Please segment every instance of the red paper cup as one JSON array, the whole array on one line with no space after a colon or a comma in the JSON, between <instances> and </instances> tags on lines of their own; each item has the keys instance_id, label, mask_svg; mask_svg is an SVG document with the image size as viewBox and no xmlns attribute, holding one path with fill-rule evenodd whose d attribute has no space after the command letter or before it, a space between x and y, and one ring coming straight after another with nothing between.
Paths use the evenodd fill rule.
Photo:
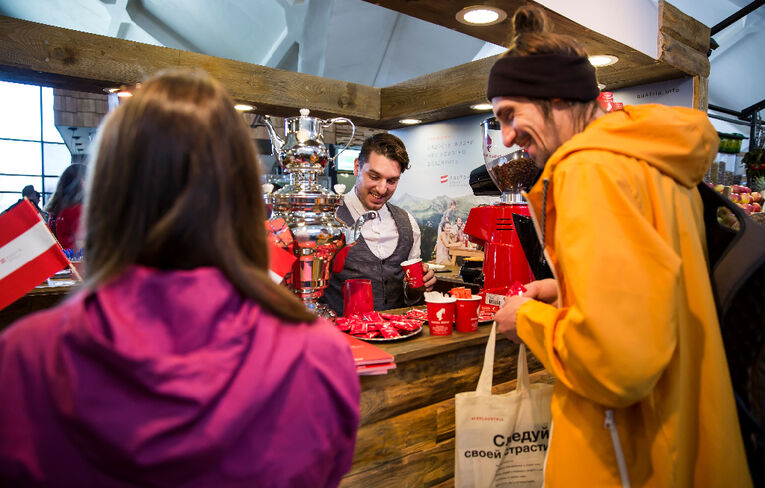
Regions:
<instances>
[{"instance_id":1,"label":"red paper cup","mask_svg":"<svg viewBox=\"0 0 765 488\"><path fill-rule=\"evenodd\" d=\"M456 299L451 297L438 302L426 301L428 318L428 323L430 335L435 336L442 336L451 335L453 327L455 315L455 305Z\"/></svg>"},{"instance_id":2,"label":"red paper cup","mask_svg":"<svg viewBox=\"0 0 765 488\"><path fill-rule=\"evenodd\" d=\"M456 303L456 330L459 332L474 332L478 330L478 308L482 300L481 296L473 296L472 298L466 299L457 298Z\"/></svg>"},{"instance_id":3,"label":"red paper cup","mask_svg":"<svg viewBox=\"0 0 765 488\"><path fill-rule=\"evenodd\" d=\"M360 315L374 310L374 306L371 281L367 279L349 279L344 282L342 287L343 299L343 316L348 317L352 315Z\"/></svg>"},{"instance_id":4,"label":"red paper cup","mask_svg":"<svg viewBox=\"0 0 765 488\"><path fill-rule=\"evenodd\" d=\"M420 288L424 287L424 277L422 264L422 260L420 258L402 262L401 265L404 269L405 277L410 288Z\"/></svg>"}]
</instances>

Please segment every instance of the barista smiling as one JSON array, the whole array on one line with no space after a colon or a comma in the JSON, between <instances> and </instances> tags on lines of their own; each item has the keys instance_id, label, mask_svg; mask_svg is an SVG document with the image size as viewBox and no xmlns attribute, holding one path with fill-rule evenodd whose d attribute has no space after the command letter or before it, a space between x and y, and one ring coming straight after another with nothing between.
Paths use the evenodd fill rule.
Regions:
<instances>
[{"instance_id":1,"label":"barista smiling","mask_svg":"<svg viewBox=\"0 0 765 488\"><path fill-rule=\"evenodd\" d=\"M354 173L356 177L355 192L364 207L368 210L379 210L393 195L400 180L402 170L401 163L379 153L372 151L363 163L360 159L355 159Z\"/></svg>"},{"instance_id":2,"label":"barista smiling","mask_svg":"<svg viewBox=\"0 0 765 488\"><path fill-rule=\"evenodd\" d=\"M349 279L366 279L371 281L375 310L381 311L413 305L422 302L422 290L409 290L406 284L401 263L421 258L421 231L414 217L406 210L390 203L403 173L409 168L410 160L403 142L393 134L378 133L364 140L354 166L355 183L354 191L345 194L343 205L339 207L336 213L337 218L350 227L369 211L377 211L377 217L364 223L360 231L361 235L355 245L350 248L345 259L342 271L332 274L322 300L338 314L343 314L343 304L342 284ZM434 271L422 262L425 288L431 290L436 282Z\"/></svg>"}]
</instances>

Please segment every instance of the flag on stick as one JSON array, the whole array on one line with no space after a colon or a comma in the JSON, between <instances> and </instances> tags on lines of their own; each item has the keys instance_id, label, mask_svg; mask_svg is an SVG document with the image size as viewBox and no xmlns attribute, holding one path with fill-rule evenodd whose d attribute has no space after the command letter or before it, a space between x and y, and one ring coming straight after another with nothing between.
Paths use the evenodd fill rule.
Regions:
<instances>
[{"instance_id":1,"label":"flag on stick","mask_svg":"<svg viewBox=\"0 0 765 488\"><path fill-rule=\"evenodd\" d=\"M69 262L59 245L31 203L25 200L0 216L0 309L4 308L18 299L57 272L69 266Z\"/></svg>"}]
</instances>

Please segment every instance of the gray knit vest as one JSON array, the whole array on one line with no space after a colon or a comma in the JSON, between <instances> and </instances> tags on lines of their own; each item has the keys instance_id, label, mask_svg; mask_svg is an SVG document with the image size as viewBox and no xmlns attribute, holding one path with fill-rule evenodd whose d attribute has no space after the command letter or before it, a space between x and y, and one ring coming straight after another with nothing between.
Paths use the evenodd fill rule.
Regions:
<instances>
[{"instance_id":1,"label":"gray knit vest","mask_svg":"<svg viewBox=\"0 0 765 488\"><path fill-rule=\"evenodd\" d=\"M393 217L398 233L398 240L397 245L392 255L382 260L376 257L369 248L361 235L348 252L342 272L333 275L321 301L328 304L338 315L342 315L343 311L342 285L345 280L362 278L371 280L375 311L405 307L403 285L404 273L400 263L407 260L414 241L413 229L407 211L390 204L386 204ZM336 217L347 225L352 226L353 222L349 208L345 204L337 210Z\"/></svg>"}]
</instances>

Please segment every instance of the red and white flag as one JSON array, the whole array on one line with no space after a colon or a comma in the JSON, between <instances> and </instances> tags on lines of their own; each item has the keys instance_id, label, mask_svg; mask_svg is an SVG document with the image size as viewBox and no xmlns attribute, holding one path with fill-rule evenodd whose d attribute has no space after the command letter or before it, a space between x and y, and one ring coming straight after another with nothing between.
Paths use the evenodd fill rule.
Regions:
<instances>
[{"instance_id":1,"label":"red and white flag","mask_svg":"<svg viewBox=\"0 0 765 488\"><path fill-rule=\"evenodd\" d=\"M0 309L4 308L57 272L69 266L69 261L32 204L25 199L0 216Z\"/></svg>"},{"instance_id":2,"label":"red and white flag","mask_svg":"<svg viewBox=\"0 0 765 488\"><path fill-rule=\"evenodd\" d=\"M269 275L274 282L278 284L281 284L285 277L292 269L292 267L297 258L293 254L293 253L275 244L269 240Z\"/></svg>"},{"instance_id":3,"label":"red and white flag","mask_svg":"<svg viewBox=\"0 0 765 488\"><path fill-rule=\"evenodd\" d=\"M447 183L448 181L448 174L446 175L441 175L440 180L442 184Z\"/></svg>"}]
</instances>

